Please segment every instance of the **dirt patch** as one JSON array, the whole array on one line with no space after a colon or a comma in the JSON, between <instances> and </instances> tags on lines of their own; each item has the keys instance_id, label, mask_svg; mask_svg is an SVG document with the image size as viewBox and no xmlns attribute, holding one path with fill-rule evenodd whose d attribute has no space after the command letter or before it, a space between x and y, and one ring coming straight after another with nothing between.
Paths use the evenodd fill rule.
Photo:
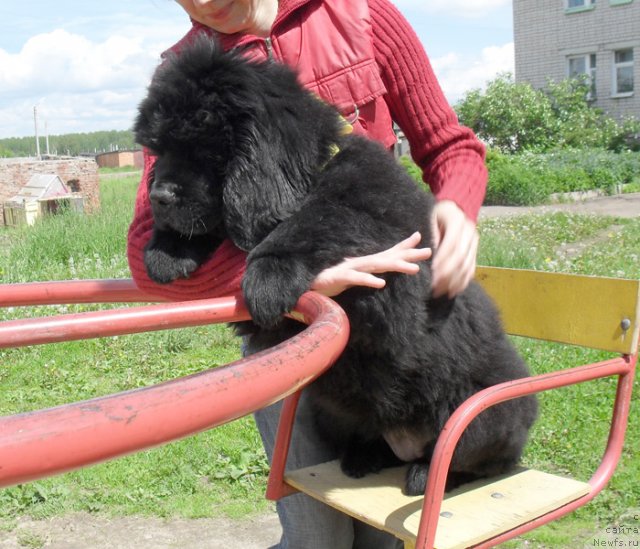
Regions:
<instances>
[{"instance_id":1,"label":"dirt patch","mask_svg":"<svg viewBox=\"0 0 640 549\"><path fill-rule=\"evenodd\" d=\"M624 228L623 225L613 224L587 239L561 245L555 250L557 255L561 256L565 259L572 259L580 255L585 250L593 246L606 241L611 237L612 233L616 233L620 231Z\"/></svg>"},{"instance_id":2,"label":"dirt patch","mask_svg":"<svg viewBox=\"0 0 640 549\"><path fill-rule=\"evenodd\" d=\"M593 214L629 218L640 217L640 193L630 193L611 196L599 197L583 201L562 203L539 206L527 207L501 206L486 206L481 209L480 218L487 218L511 215L520 215L524 213L537 213L542 214L561 211L583 214Z\"/></svg>"},{"instance_id":3,"label":"dirt patch","mask_svg":"<svg viewBox=\"0 0 640 549\"><path fill-rule=\"evenodd\" d=\"M45 520L35 520L20 517L11 531L0 531L0 549L139 549L143 548L162 549L216 549L221 548L265 549L278 542L281 531L275 511L240 520L223 518L207 519L165 519L145 517L123 517L109 518L83 513L76 513Z\"/></svg>"}]
</instances>

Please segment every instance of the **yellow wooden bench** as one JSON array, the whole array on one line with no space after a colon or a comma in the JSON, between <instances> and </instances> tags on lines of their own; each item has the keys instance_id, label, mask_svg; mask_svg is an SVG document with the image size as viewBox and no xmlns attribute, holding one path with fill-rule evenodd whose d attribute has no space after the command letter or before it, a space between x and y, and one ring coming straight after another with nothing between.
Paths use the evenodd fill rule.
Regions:
<instances>
[{"instance_id":1,"label":"yellow wooden bench","mask_svg":"<svg viewBox=\"0 0 640 549\"><path fill-rule=\"evenodd\" d=\"M620 457L626 427L638 349L640 281L507 269L480 267L476 277L496 302L501 312L506 330L510 334L614 352L618 356L598 363L578 366L560 365L558 371L488 388L465 402L450 419L439 438L433 458L425 497L408 497L401 493L405 468L391 469L356 480L344 475L335 461L284 474L286 458L298 394L288 398L283 409L267 496L274 500L297 491L304 492L354 517L392 534L404 541L406 548L432 548L490 547L557 518L590 501L608 482ZM484 409L504 400L609 376L618 376L618 387L607 448L600 465L589 481L579 481L535 470L520 469L508 475L469 484L444 495L446 476L455 445L467 425Z\"/></svg>"}]
</instances>

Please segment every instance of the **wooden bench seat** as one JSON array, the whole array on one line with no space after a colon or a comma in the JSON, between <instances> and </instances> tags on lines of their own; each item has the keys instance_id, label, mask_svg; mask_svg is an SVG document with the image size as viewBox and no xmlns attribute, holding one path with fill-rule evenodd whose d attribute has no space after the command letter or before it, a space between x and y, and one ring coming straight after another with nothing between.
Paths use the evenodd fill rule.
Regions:
<instances>
[{"instance_id":1,"label":"wooden bench seat","mask_svg":"<svg viewBox=\"0 0 640 549\"><path fill-rule=\"evenodd\" d=\"M519 525L541 516L589 493L591 488L587 483L531 469L520 468L511 474L470 483L446 494L442 504L435 542L436 549L464 548L494 537ZM354 479L342 474L338 460L298 470L285 475L285 479L288 484L341 511L403 540L410 547L416 539L424 500L424 496L405 496L402 492L406 467L393 468L359 479Z\"/></svg>"}]
</instances>

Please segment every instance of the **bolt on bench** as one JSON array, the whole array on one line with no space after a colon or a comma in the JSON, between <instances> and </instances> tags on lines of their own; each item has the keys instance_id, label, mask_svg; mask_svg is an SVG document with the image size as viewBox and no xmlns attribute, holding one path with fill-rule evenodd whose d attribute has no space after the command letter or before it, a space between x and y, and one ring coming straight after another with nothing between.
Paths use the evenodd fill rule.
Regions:
<instances>
[{"instance_id":1,"label":"bolt on bench","mask_svg":"<svg viewBox=\"0 0 640 549\"><path fill-rule=\"evenodd\" d=\"M565 367L549 374L534 376L490 387L468 399L450 418L439 438L433 455L425 497L409 497L401 494L405 468L389 469L357 480L344 476L337 461L285 473L286 456L299 394L289 396L283 408L267 495L272 500L300 491L403 540L407 549L490 547L528 531L570 512L590 501L604 488L614 471L621 454L628 417L634 374L638 353L638 333L640 329L640 281L507 269L480 267L475 276L496 302L501 312L506 330L509 334L615 352L619 357L597 363ZM600 465L589 480L580 481L535 470L521 469L501 477L474 482L443 495L447 472L456 445L465 428L483 410L505 400L610 376L618 376L618 383L607 447Z\"/></svg>"}]
</instances>

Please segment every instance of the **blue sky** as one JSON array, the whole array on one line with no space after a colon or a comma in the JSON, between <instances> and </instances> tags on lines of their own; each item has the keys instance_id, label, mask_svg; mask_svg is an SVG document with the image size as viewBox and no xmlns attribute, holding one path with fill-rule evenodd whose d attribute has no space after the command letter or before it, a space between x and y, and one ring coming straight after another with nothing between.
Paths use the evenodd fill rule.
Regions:
<instances>
[{"instance_id":1,"label":"blue sky","mask_svg":"<svg viewBox=\"0 0 640 549\"><path fill-rule=\"evenodd\" d=\"M170 0L111 0L107 2L80 2L68 0L2 0L0 7L0 138L34 135L33 107L37 105L40 135L129 128L160 53L180 38L189 28L188 18L176 3ZM415 29L427 51L446 96L453 104L470 89L481 87L499 72L513 71L512 16L511 0L393 0Z\"/></svg>"}]
</instances>

